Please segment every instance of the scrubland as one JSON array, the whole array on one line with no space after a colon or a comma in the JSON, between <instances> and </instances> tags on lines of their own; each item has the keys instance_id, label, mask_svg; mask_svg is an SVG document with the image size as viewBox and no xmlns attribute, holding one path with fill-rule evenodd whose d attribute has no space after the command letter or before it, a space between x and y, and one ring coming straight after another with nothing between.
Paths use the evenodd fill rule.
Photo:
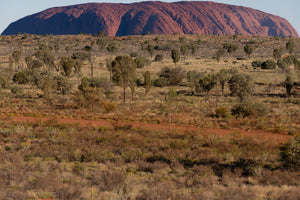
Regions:
<instances>
[{"instance_id":1,"label":"scrubland","mask_svg":"<svg viewBox=\"0 0 300 200\"><path fill-rule=\"evenodd\" d=\"M300 42L298 38L232 36L170 35L154 35L119 37L114 38L101 35L53 36L19 34L15 36L0 36L0 158L0 199L136 199L141 200L162 199L286 199L300 199L300 95L299 91L300 79ZM96 124L62 123L60 119L104 121L106 125ZM171 60L171 50L178 50L180 61ZM121 77L120 70L127 65L131 73ZM128 61L118 61L117 56ZM27 117L34 120L21 120Z\"/></svg>"}]
</instances>

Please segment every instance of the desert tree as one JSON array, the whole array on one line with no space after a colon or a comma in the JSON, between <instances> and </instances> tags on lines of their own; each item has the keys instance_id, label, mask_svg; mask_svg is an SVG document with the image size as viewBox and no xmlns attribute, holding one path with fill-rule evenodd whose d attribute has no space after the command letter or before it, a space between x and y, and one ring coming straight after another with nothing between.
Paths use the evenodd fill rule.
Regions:
<instances>
[{"instance_id":1,"label":"desert tree","mask_svg":"<svg viewBox=\"0 0 300 200\"><path fill-rule=\"evenodd\" d=\"M236 73L232 75L228 82L232 97L233 96L238 96L241 102L245 100L251 95L252 95L254 86L252 78L250 76L238 73Z\"/></svg>"},{"instance_id":2,"label":"desert tree","mask_svg":"<svg viewBox=\"0 0 300 200\"><path fill-rule=\"evenodd\" d=\"M188 48L187 44L183 43L182 45L181 43L180 50L181 53L184 57L187 53Z\"/></svg>"},{"instance_id":3,"label":"desert tree","mask_svg":"<svg viewBox=\"0 0 300 200\"><path fill-rule=\"evenodd\" d=\"M81 60L75 59L74 62L74 73L78 75L80 75L82 71L83 62Z\"/></svg>"},{"instance_id":4,"label":"desert tree","mask_svg":"<svg viewBox=\"0 0 300 200\"><path fill-rule=\"evenodd\" d=\"M155 50L153 45L149 44L147 47L147 50L151 57L152 58L154 54Z\"/></svg>"},{"instance_id":5,"label":"desert tree","mask_svg":"<svg viewBox=\"0 0 300 200\"><path fill-rule=\"evenodd\" d=\"M131 92L131 100L133 101L134 100L134 96L136 91L136 80L134 79L132 79L129 84L129 85Z\"/></svg>"},{"instance_id":6,"label":"desert tree","mask_svg":"<svg viewBox=\"0 0 300 200\"><path fill-rule=\"evenodd\" d=\"M103 94L101 89L93 87L89 87L84 91L83 95L86 101L86 106L92 110L93 111L94 111L96 106L100 106L100 104L103 98Z\"/></svg>"},{"instance_id":7,"label":"desert tree","mask_svg":"<svg viewBox=\"0 0 300 200\"><path fill-rule=\"evenodd\" d=\"M294 170L299 170L300 168L300 136L298 135L296 135L296 136L290 139L285 143L284 142L280 148L280 160L282 163L284 167Z\"/></svg>"},{"instance_id":8,"label":"desert tree","mask_svg":"<svg viewBox=\"0 0 300 200\"><path fill-rule=\"evenodd\" d=\"M106 64L106 67L109 72L109 77L111 81L112 79L112 60L111 59L107 59L105 60Z\"/></svg>"},{"instance_id":9,"label":"desert tree","mask_svg":"<svg viewBox=\"0 0 300 200\"><path fill-rule=\"evenodd\" d=\"M93 47L95 43L95 40L91 39L90 40L90 46Z\"/></svg>"},{"instance_id":10,"label":"desert tree","mask_svg":"<svg viewBox=\"0 0 300 200\"><path fill-rule=\"evenodd\" d=\"M75 65L75 61L70 57L62 57L60 61L60 64L65 74L65 76L70 77L71 74L73 70Z\"/></svg>"},{"instance_id":11,"label":"desert tree","mask_svg":"<svg viewBox=\"0 0 300 200\"><path fill-rule=\"evenodd\" d=\"M74 63L74 67L73 68L74 74L75 74L77 78L78 84L80 83L80 80L83 74L82 75L82 71L83 61L82 61L78 59L73 59Z\"/></svg>"},{"instance_id":12,"label":"desert tree","mask_svg":"<svg viewBox=\"0 0 300 200\"><path fill-rule=\"evenodd\" d=\"M27 68L30 72L31 71L35 69L41 68L43 65L43 63L38 60L34 59L33 58L31 55L25 57L25 62L27 66Z\"/></svg>"},{"instance_id":13,"label":"desert tree","mask_svg":"<svg viewBox=\"0 0 300 200\"><path fill-rule=\"evenodd\" d=\"M199 85L208 95L209 93L213 87L217 84L217 79L215 74L207 74L207 75L201 78L200 77L199 83Z\"/></svg>"},{"instance_id":14,"label":"desert tree","mask_svg":"<svg viewBox=\"0 0 300 200\"><path fill-rule=\"evenodd\" d=\"M125 105L126 99L126 89L136 78L136 64L133 59L129 56L125 55L121 56L118 56L113 60L112 65L112 80L117 84L123 88L123 102Z\"/></svg>"},{"instance_id":15,"label":"desert tree","mask_svg":"<svg viewBox=\"0 0 300 200\"><path fill-rule=\"evenodd\" d=\"M22 54L22 50L21 49L13 51L12 56L12 57L14 61L14 62L16 66L17 64L18 70L20 66L19 65L21 58Z\"/></svg>"},{"instance_id":16,"label":"desert tree","mask_svg":"<svg viewBox=\"0 0 300 200\"><path fill-rule=\"evenodd\" d=\"M179 51L175 49L174 48L171 52L171 57L173 61L175 64L176 67L176 63L179 62L180 58Z\"/></svg>"},{"instance_id":17,"label":"desert tree","mask_svg":"<svg viewBox=\"0 0 300 200\"><path fill-rule=\"evenodd\" d=\"M289 53L292 54L294 50L295 46L294 42L293 41L291 37L288 42L286 44L286 51L287 49Z\"/></svg>"},{"instance_id":18,"label":"desert tree","mask_svg":"<svg viewBox=\"0 0 300 200\"><path fill-rule=\"evenodd\" d=\"M283 48L278 48L273 50L273 55L274 59L278 61L280 59L281 59L283 52Z\"/></svg>"},{"instance_id":19,"label":"desert tree","mask_svg":"<svg viewBox=\"0 0 300 200\"><path fill-rule=\"evenodd\" d=\"M229 80L229 75L227 70L225 69L221 69L216 75L218 81L221 87L222 95L223 97L224 93L224 90L226 82Z\"/></svg>"},{"instance_id":20,"label":"desert tree","mask_svg":"<svg viewBox=\"0 0 300 200\"><path fill-rule=\"evenodd\" d=\"M170 69L169 74L168 82L170 86L175 86L180 84L185 77L186 76L186 72L183 68L179 67L174 68Z\"/></svg>"},{"instance_id":21,"label":"desert tree","mask_svg":"<svg viewBox=\"0 0 300 200\"><path fill-rule=\"evenodd\" d=\"M196 44L192 43L191 43L189 47L191 51L191 55L194 56L195 56L196 53L198 49L198 46Z\"/></svg>"},{"instance_id":22,"label":"desert tree","mask_svg":"<svg viewBox=\"0 0 300 200\"><path fill-rule=\"evenodd\" d=\"M55 82L50 76L46 76L43 80L40 87L43 93L43 97L49 100L50 100L52 93L54 90L55 86Z\"/></svg>"},{"instance_id":23,"label":"desert tree","mask_svg":"<svg viewBox=\"0 0 300 200\"><path fill-rule=\"evenodd\" d=\"M291 95L291 92L294 85L294 82L291 74L288 73L286 76L284 83L285 84L283 84L286 90L286 95L289 96Z\"/></svg>"},{"instance_id":24,"label":"desert tree","mask_svg":"<svg viewBox=\"0 0 300 200\"><path fill-rule=\"evenodd\" d=\"M159 73L158 72L159 78L159 82L163 82L166 84L162 86L176 86L181 83L186 74L185 70L180 67L173 68L167 67L163 67Z\"/></svg>"},{"instance_id":25,"label":"desert tree","mask_svg":"<svg viewBox=\"0 0 300 200\"><path fill-rule=\"evenodd\" d=\"M103 91L101 88L91 87L89 85L85 85L90 83L86 80L88 79L82 79L86 81L86 83L82 83L81 86L82 86L81 90L77 91L73 97L73 100L77 106L83 107L87 107L89 109L93 112L94 112L96 107L100 107L102 102L103 102Z\"/></svg>"},{"instance_id":26,"label":"desert tree","mask_svg":"<svg viewBox=\"0 0 300 200\"><path fill-rule=\"evenodd\" d=\"M254 49L253 45L249 44L247 44L244 46L244 50L245 52L249 57L249 59L252 53L253 53Z\"/></svg>"},{"instance_id":27,"label":"desert tree","mask_svg":"<svg viewBox=\"0 0 300 200\"><path fill-rule=\"evenodd\" d=\"M180 51L184 58L185 61L185 57L187 53L188 48L186 44L182 44L180 47Z\"/></svg>"},{"instance_id":28,"label":"desert tree","mask_svg":"<svg viewBox=\"0 0 300 200\"><path fill-rule=\"evenodd\" d=\"M80 84L78 88L79 90L73 97L74 102L79 106L84 107L86 107L93 111L98 107L101 107L103 102L104 102L104 94L105 88L100 86L100 85L108 83L107 81L103 81L101 84L101 80L97 80L96 78L91 78L83 77Z\"/></svg>"},{"instance_id":29,"label":"desert tree","mask_svg":"<svg viewBox=\"0 0 300 200\"><path fill-rule=\"evenodd\" d=\"M107 40L103 38L98 38L100 39L97 39L96 43L98 47L99 51L103 51L105 48L107 44Z\"/></svg>"},{"instance_id":30,"label":"desert tree","mask_svg":"<svg viewBox=\"0 0 300 200\"><path fill-rule=\"evenodd\" d=\"M160 38L159 37L155 37L155 39L154 40L157 45L158 45L158 44L160 40Z\"/></svg>"},{"instance_id":31,"label":"desert tree","mask_svg":"<svg viewBox=\"0 0 300 200\"><path fill-rule=\"evenodd\" d=\"M84 77L83 77L79 86L78 87L79 90L83 92L90 87L90 82L88 78Z\"/></svg>"},{"instance_id":32,"label":"desert tree","mask_svg":"<svg viewBox=\"0 0 300 200\"><path fill-rule=\"evenodd\" d=\"M67 45L65 46L65 50L68 54L70 50L70 47Z\"/></svg>"},{"instance_id":33,"label":"desert tree","mask_svg":"<svg viewBox=\"0 0 300 200\"><path fill-rule=\"evenodd\" d=\"M90 63L91 69L91 78L93 75L93 61L92 57L93 59L91 52L82 51L80 52L74 52L71 57L72 59L77 60L76 63L77 61L77 66L81 68L84 61L88 61Z\"/></svg>"},{"instance_id":34,"label":"desert tree","mask_svg":"<svg viewBox=\"0 0 300 200\"><path fill-rule=\"evenodd\" d=\"M32 70L33 58L31 55L25 57L25 62L27 66L28 69L31 70Z\"/></svg>"},{"instance_id":35,"label":"desert tree","mask_svg":"<svg viewBox=\"0 0 300 200\"><path fill-rule=\"evenodd\" d=\"M109 44L108 44L106 48L108 52L108 53L113 54L117 52L118 50L118 49L115 44L111 43Z\"/></svg>"},{"instance_id":36,"label":"desert tree","mask_svg":"<svg viewBox=\"0 0 300 200\"><path fill-rule=\"evenodd\" d=\"M143 52L144 55L146 51L146 41L141 43L140 42L140 47L142 52Z\"/></svg>"},{"instance_id":37,"label":"desert tree","mask_svg":"<svg viewBox=\"0 0 300 200\"><path fill-rule=\"evenodd\" d=\"M38 49L35 53L35 55L38 59L42 61L42 62L47 68L49 72L52 68L55 68L58 73L59 69L60 68L55 65L55 57L51 52L48 46L44 44L40 44Z\"/></svg>"},{"instance_id":38,"label":"desert tree","mask_svg":"<svg viewBox=\"0 0 300 200\"><path fill-rule=\"evenodd\" d=\"M64 77L60 75L58 75L54 77L54 79L56 87L56 91L64 95L69 94L71 92L72 88L72 83L69 79L68 77Z\"/></svg>"},{"instance_id":39,"label":"desert tree","mask_svg":"<svg viewBox=\"0 0 300 200\"><path fill-rule=\"evenodd\" d=\"M238 48L238 46L234 44L225 43L224 45L223 43L223 49L226 49L228 53L234 53Z\"/></svg>"},{"instance_id":40,"label":"desert tree","mask_svg":"<svg viewBox=\"0 0 300 200\"><path fill-rule=\"evenodd\" d=\"M57 54L60 49L59 42L57 39L54 43L54 49L56 53Z\"/></svg>"},{"instance_id":41,"label":"desert tree","mask_svg":"<svg viewBox=\"0 0 300 200\"><path fill-rule=\"evenodd\" d=\"M221 57L225 54L225 50L223 49L219 49L216 54L217 63L218 62L220 62Z\"/></svg>"},{"instance_id":42,"label":"desert tree","mask_svg":"<svg viewBox=\"0 0 300 200\"><path fill-rule=\"evenodd\" d=\"M187 79L189 83L193 93L194 94L198 91L199 85L199 81L201 77L202 79L203 75L203 74L194 70L192 71L188 71L187 74Z\"/></svg>"},{"instance_id":43,"label":"desert tree","mask_svg":"<svg viewBox=\"0 0 300 200\"><path fill-rule=\"evenodd\" d=\"M277 65L279 69L281 69L282 72L287 72L288 67L290 66L288 62L284 61L283 59L279 59L277 62Z\"/></svg>"},{"instance_id":44,"label":"desert tree","mask_svg":"<svg viewBox=\"0 0 300 200\"><path fill-rule=\"evenodd\" d=\"M183 36L181 37L179 37L179 41L181 44L186 43L187 38Z\"/></svg>"}]
</instances>

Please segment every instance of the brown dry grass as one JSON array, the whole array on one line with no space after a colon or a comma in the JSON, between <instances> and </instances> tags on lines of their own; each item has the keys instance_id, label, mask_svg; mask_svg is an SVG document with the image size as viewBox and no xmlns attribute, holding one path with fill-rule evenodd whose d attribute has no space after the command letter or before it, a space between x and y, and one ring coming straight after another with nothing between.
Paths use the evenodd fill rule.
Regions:
<instances>
[{"instance_id":1,"label":"brown dry grass","mask_svg":"<svg viewBox=\"0 0 300 200\"><path fill-rule=\"evenodd\" d=\"M279 160L280 145L300 132L299 88L294 88L292 97L286 98L284 88L281 84L284 80L285 74L278 70L268 70L252 69L251 61L272 59L272 52L274 48L284 47L289 38L262 37L230 36L185 36L187 43L197 43L199 48L194 56L189 55L176 65L188 71L195 70L199 72L217 72L221 69L238 69L240 73L248 74L255 80L255 91L250 101L262 103L270 111L264 116L258 114L244 118L231 115L230 110L239 103L237 98L229 96L229 87L225 85L225 94L222 98L219 84L208 95L201 93L193 96L188 82L185 78L181 85L175 87L178 94L173 102L168 101L168 94L171 87L153 88L146 97L144 87L137 87L133 99L122 105L122 93L120 87L114 87L104 97L106 102L112 102L117 108L109 111L98 105L92 110L87 107L78 107L72 99L78 89L81 78L90 76L90 63L85 61L81 76L74 75L69 80L73 86L71 94L52 93L50 98L43 98L43 92L32 84L20 85L13 83L11 79L15 71L9 68L8 58L14 50L22 48L21 69L27 69L24 60L25 56L33 54L39 43L53 44L58 41L60 48L57 52L53 50L58 65L61 56L69 56L100 38L88 35L70 36L37 36L31 35L23 39L23 35L16 36L3 36L0 42L0 63L1 77L8 77L8 87L0 88L0 158L3 162L0 166L0 199L213 199L297 199L299 195L299 171L288 171ZM109 43L115 43L120 51L112 55L94 45L92 47L94 62L94 76L109 79L109 73L105 65L107 58L112 59L116 56L136 52L141 56L151 59L148 53L140 50L141 44L147 41L156 46L155 37L159 37L159 45L169 44L171 48L180 48L179 35L161 36L146 35L117 38L104 38ZM155 80L161 68L174 66L170 57L170 51L155 51L165 56L163 62L153 62L137 71L138 78L142 80L144 71L149 70ZM223 43L232 43L240 47L233 55L227 54L218 62L213 58ZM254 42L257 47L249 60L243 51L243 45L250 41ZM228 112L222 117L217 117L216 108L224 107ZM300 41L295 38L296 48L293 55L300 57ZM292 71L295 82L299 82L299 72ZM52 70L51 74L58 75Z\"/></svg>"}]
</instances>

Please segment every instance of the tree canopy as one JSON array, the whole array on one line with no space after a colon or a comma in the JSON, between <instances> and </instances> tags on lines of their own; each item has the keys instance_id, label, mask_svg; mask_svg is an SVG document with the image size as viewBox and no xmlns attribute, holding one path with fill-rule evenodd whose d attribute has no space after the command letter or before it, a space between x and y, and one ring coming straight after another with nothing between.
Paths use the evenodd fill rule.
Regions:
<instances>
[{"instance_id":1,"label":"tree canopy","mask_svg":"<svg viewBox=\"0 0 300 200\"><path fill-rule=\"evenodd\" d=\"M136 77L136 64L133 59L129 56L125 55L121 56L117 56L114 61L113 59L112 66L112 79L115 83L123 88L123 93L124 95L123 98L125 104L126 98L126 88L135 81Z\"/></svg>"}]
</instances>

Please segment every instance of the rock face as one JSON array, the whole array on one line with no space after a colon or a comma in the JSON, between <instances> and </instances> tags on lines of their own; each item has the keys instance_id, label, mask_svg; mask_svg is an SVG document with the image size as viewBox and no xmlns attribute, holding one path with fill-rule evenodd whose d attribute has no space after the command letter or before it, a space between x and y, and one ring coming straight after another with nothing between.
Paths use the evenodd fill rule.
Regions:
<instances>
[{"instance_id":1,"label":"rock face","mask_svg":"<svg viewBox=\"0 0 300 200\"><path fill-rule=\"evenodd\" d=\"M288 21L280 17L249 8L218 3L208 2L177 2L173 3L155 2L151 1L138 3L126 4L94 3L62 7L52 8L39 13L28 16L10 24L6 30L1 34L6 35L16 34L19 32L33 34L52 34L56 35L85 33L98 34L99 30L111 36L119 36L145 34L149 33L156 34L172 34L176 33L183 34L229 35L239 34L244 35L269 36L289 36L298 37L298 34Z\"/></svg>"}]
</instances>

